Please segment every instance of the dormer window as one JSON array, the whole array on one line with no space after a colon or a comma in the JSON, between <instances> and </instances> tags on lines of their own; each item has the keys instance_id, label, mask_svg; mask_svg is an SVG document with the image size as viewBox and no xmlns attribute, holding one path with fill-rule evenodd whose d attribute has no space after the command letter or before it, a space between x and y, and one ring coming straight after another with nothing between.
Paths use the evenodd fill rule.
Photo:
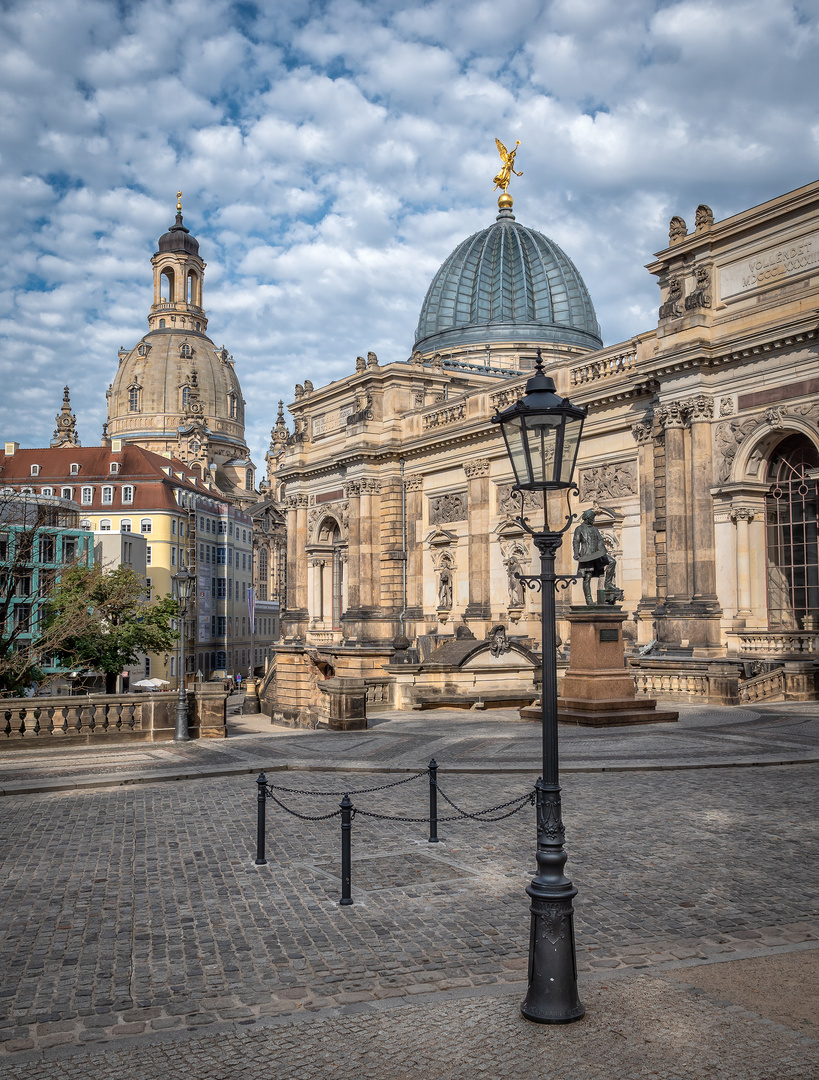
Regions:
<instances>
[{"instance_id":1,"label":"dormer window","mask_svg":"<svg viewBox=\"0 0 819 1080\"><path fill-rule=\"evenodd\" d=\"M102 489L102 503L105 505L111 505L113 501L114 488L110 486L104 486Z\"/></svg>"},{"instance_id":2,"label":"dormer window","mask_svg":"<svg viewBox=\"0 0 819 1080\"><path fill-rule=\"evenodd\" d=\"M192 350L191 346L187 343L183 343L180 347L180 356L183 358L190 358L192 355Z\"/></svg>"},{"instance_id":3,"label":"dormer window","mask_svg":"<svg viewBox=\"0 0 819 1080\"><path fill-rule=\"evenodd\" d=\"M109 465L109 471L111 474L115 474L119 472L120 466L118 462L111 462Z\"/></svg>"},{"instance_id":4,"label":"dormer window","mask_svg":"<svg viewBox=\"0 0 819 1080\"><path fill-rule=\"evenodd\" d=\"M146 356L149 352L150 346L144 343L141 343L138 348L138 355L142 356Z\"/></svg>"},{"instance_id":5,"label":"dormer window","mask_svg":"<svg viewBox=\"0 0 819 1080\"><path fill-rule=\"evenodd\" d=\"M141 387L136 381L128 387L129 399L129 410L132 412L136 412L140 411L141 405Z\"/></svg>"},{"instance_id":6,"label":"dormer window","mask_svg":"<svg viewBox=\"0 0 819 1080\"><path fill-rule=\"evenodd\" d=\"M40 474L41 466L37 464L31 464L31 476L37 476Z\"/></svg>"},{"instance_id":7,"label":"dormer window","mask_svg":"<svg viewBox=\"0 0 819 1080\"><path fill-rule=\"evenodd\" d=\"M134 487L131 485L124 485L121 490L122 502L124 504L129 504L133 503L134 497Z\"/></svg>"},{"instance_id":8,"label":"dormer window","mask_svg":"<svg viewBox=\"0 0 819 1080\"><path fill-rule=\"evenodd\" d=\"M82 504L86 505L90 505L93 500L93 487L83 487L81 490L81 500Z\"/></svg>"},{"instance_id":9,"label":"dormer window","mask_svg":"<svg viewBox=\"0 0 819 1080\"><path fill-rule=\"evenodd\" d=\"M70 475L78 475L80 471L80 464L76 463L70 463Z\"/></svg>"}]
</instances>

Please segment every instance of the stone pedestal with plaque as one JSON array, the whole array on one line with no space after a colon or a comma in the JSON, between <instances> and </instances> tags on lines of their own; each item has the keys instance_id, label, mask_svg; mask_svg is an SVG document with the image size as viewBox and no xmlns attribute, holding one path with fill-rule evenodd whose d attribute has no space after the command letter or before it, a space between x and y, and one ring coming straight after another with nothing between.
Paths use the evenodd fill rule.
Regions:
<instances>
[{"instance_id":1,"label":"stone pedestal with plaque","mask_svg":"<svg viewBox=\"0 0 819 1080\"><path fill-rule=\"evenodd\" d=\"M634 679L626 668L622 627L627 615L616 606L603 605L591 607L572 607L569 617L571 628L571 649L569 666L563 678L558 705L558 722L592 726L610 726L670 722L678 720L677 711L658 710L656 700L636 697ZM537 719L540 713L538 705L521 710L521 717Z\"/></svg>"}]
</instances>

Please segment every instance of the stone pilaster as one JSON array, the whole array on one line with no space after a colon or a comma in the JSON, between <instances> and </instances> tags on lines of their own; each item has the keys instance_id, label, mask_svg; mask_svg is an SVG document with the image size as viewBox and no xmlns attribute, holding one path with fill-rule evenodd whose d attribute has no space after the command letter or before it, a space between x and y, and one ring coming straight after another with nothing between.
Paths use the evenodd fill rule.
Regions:
<instances>
[{"instance_id":1,"label":"stone pilaster","mask_svg":"<svg viewBox=\"0 0 819 1080\"><path fill-rule=\"evenodd\" d=\"M488 459L483 458L468 462L464 466L467 479L467 492L469 531L469 601L464 614L464 620L491 620L489 582L489 477L490 463Z\"/></svg>"},{"instance_id":2,"label":"stone pilaster","mask_svg":"<svg viewBox=\"0 0 819 1080\"><path fill-rule=\"evenodd\" d=\"M734 625L738 628L743 628L752 614L751 579L750 544L750 524L754 517L754 511L747 507L734 506L731 511L731 517L736 526L736 566L737 588L737 609L734 619Z\"/></svg>"},{"instance_id":3,"label":"stone pilaster","mask_svg":"<svg viewBox=\"0 0 819 1080\"><path fill-rule=\"evenodd\" d=\"M283 620L286 638L301 636L305 633L308 616L307 579L308 571L306 551L307 537L307 520L308 498L306 494L287 495L285 503L287 514L287 560L288 572L286 584L287 601L286 610Z\"/></svg>"},{"instance_id":4,"label":"stone pilaster","mask_svg":"<svg viewBox=\"0 0 819 1080\"><path fill-rule=\"evenodd\" d=\"M652 434L652 418L649 413L643 421L632 425L632 434L638 446L638 482L640 503L641 597L637 610L638 641L641 645L653 639L653 611L658 601L657 592L655 531L654 442Z\"/></svg>"},{"instance_id":5,"label":"stone pilaster","mask_svg":"<svg viewBox=\"0 0 819 1080\"><path fill-rule=\"evenodd\" d=\"M344 498L349 502L348 553L348 582L347 611L344 616L344 620L348 618L348 613L357 612L361 605L361 594L360 590L361 574L361 509L360 505L361 487L360 481L354 480L344 485Z\"/></svg>"},{"instance_id":6,"label":"stone pilaster","mask_svg":"<svg viewBox=\"0 0 819 1080\"><path fill-rule=\"evenodd\" d=\"M380 493L381 489L380 480L373 478L361 479L361 608L367 610L380 608Z\"/></svg>"},{"instance_id":7,"label":"stone pilaster","mask_svg":"<svg viewBox=\"0 0 819 1080\"><path fill-rule=\"evenodd\" d=\"M405 478L406 502L407 561L407 601L406 618L411 619L421 619L423 615L423 548L421 538L421 530L423 506L423 478L420 474Z\"/></svg>"},{"instance_id":8,"label":"stone pilaster","mask_svg":"<svg viewBox=\"0 0 819 1080\"><path fill-rule=\"evenodd\" d=\"M665 463L667 596L668 602L687 603L690 598L688 576L688 556L689 546L686 489L685 437L685 413L679 401L657 408L655 415L665 430Z\"/></svg>"}]
</instances>

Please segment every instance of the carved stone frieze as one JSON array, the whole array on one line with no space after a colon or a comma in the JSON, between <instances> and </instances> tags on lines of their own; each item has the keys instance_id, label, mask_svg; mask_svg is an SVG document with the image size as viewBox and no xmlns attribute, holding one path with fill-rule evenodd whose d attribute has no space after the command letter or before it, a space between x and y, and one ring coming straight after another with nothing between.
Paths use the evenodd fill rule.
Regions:
<instances>
[{"instance_id":1,"label":"carved stone frieze","mask_svg":"<svg viewBox=\"0 0 819 1080\"><path fill-rule=\"evenodd\" d=\"M579 474L579 485L581 499L586 502L596 502L601 500L616 499L635 495L637 491L637 473L636 464L632 461L609 463L596 467L581 470Z\"/></svg>"},{"instance_id":2,"label":"carved stone frieze","mask_svg":"<svg viewBox=\"0 0 819 1080\"><path fill-rule=\"evenodd\" d=\"M467 520L467 492L455 492L435 496L430 499L429 516L430 524L435 525L450 522Z\"/></svg>"},{"instance_id":3,"label":"carved stone frieze","mask_svg":"<svg viewBox=\"0 0 819 1080\"><path fill-rule=\"evenodd\" d=\"M468 479L476 479L489 474L490 466L489 459L478 459L464 464L464 470Z\"/></svg>"},{"instance_id":4,"label":"carved stone frieze","mask_svg":"<svg viewBox=\"0 0 819 1080\"><path fill-rule=\"evenodd\" d=\"M724 483L730 476L735 456L741 444L765 419L761 416L755 416L742 421L738 420L728 421L717 425L714 437L716 449L721 458L718 473L718 480Z\"/></svg>"},{"instance_id":5,"label":"carved stone frieze","mask_svg":"<svg viewBox=\"0 0 819 1080\"><path fill-rule=\"evenodd\" d=\"M732 397L723 397L720 401L719 415L722 417L731 416L734 412L734 402Z\"/></svg>"},{"instance_id":6,"label":"carved stone frieze","mask_svg":"<svg viewBox=\"0 0 819 1080\"><path fill-rule=\"evenodd\" d=\"M513 484L509 482L497 484L498 513L502 515L519 516L521 509L520 493L512 493ZM522 507L523 511L532 511L542 509L543 505L542 492L522 492L524 497Z\"/></svg>"},{"instance_id":7,"label":"carved stone frieze","mask_svg":"<svg viewBox=\"0 0 819 1080\"><path fill-rule=\"evenodd\" d=\"M421 491L423 488L423 476L419 475L413 475L415 476L410 476L405 479L405 486L407 491Z\"/></svg>"}]
</instances>

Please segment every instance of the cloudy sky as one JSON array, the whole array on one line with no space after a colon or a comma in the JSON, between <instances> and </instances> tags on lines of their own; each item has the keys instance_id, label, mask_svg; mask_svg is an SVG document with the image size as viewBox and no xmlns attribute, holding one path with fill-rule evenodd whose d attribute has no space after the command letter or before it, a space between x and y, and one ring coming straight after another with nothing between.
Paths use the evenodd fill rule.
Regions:
<instances>
[{"instance_id":1,"label":"cloudy sky","mask_svg":"<svg viewBox=\"0 0 819 1080\"><path fill-rule=\"evenodd\" d=\"M261 465L278 399L291 400L294 383L308 377L318 386L353 371L356 355L374 349L382 362L407 359L425 289L438 266L460 240L491 223L496 213L494 137L521 144L517 163L525 175L511 186L517 219L554 238L574 260L589 286L607 345L654 325L659 292L642 266L667 243L668 219L678 213L692 225L695 206L706 201L718 219L819 178L819 0L506 0L502 3L439 0L409 5L388 0L3 0L0 4L0 335L2 438L47 446L66 381L85 446L98 442L119 345L130 348L145 331L151 296L150 257L173 216L177 188L184 190L185 221L201 242L211 337L231 350L248 404L248 437L257 463Z\"/></svg>"}]
</instances>

